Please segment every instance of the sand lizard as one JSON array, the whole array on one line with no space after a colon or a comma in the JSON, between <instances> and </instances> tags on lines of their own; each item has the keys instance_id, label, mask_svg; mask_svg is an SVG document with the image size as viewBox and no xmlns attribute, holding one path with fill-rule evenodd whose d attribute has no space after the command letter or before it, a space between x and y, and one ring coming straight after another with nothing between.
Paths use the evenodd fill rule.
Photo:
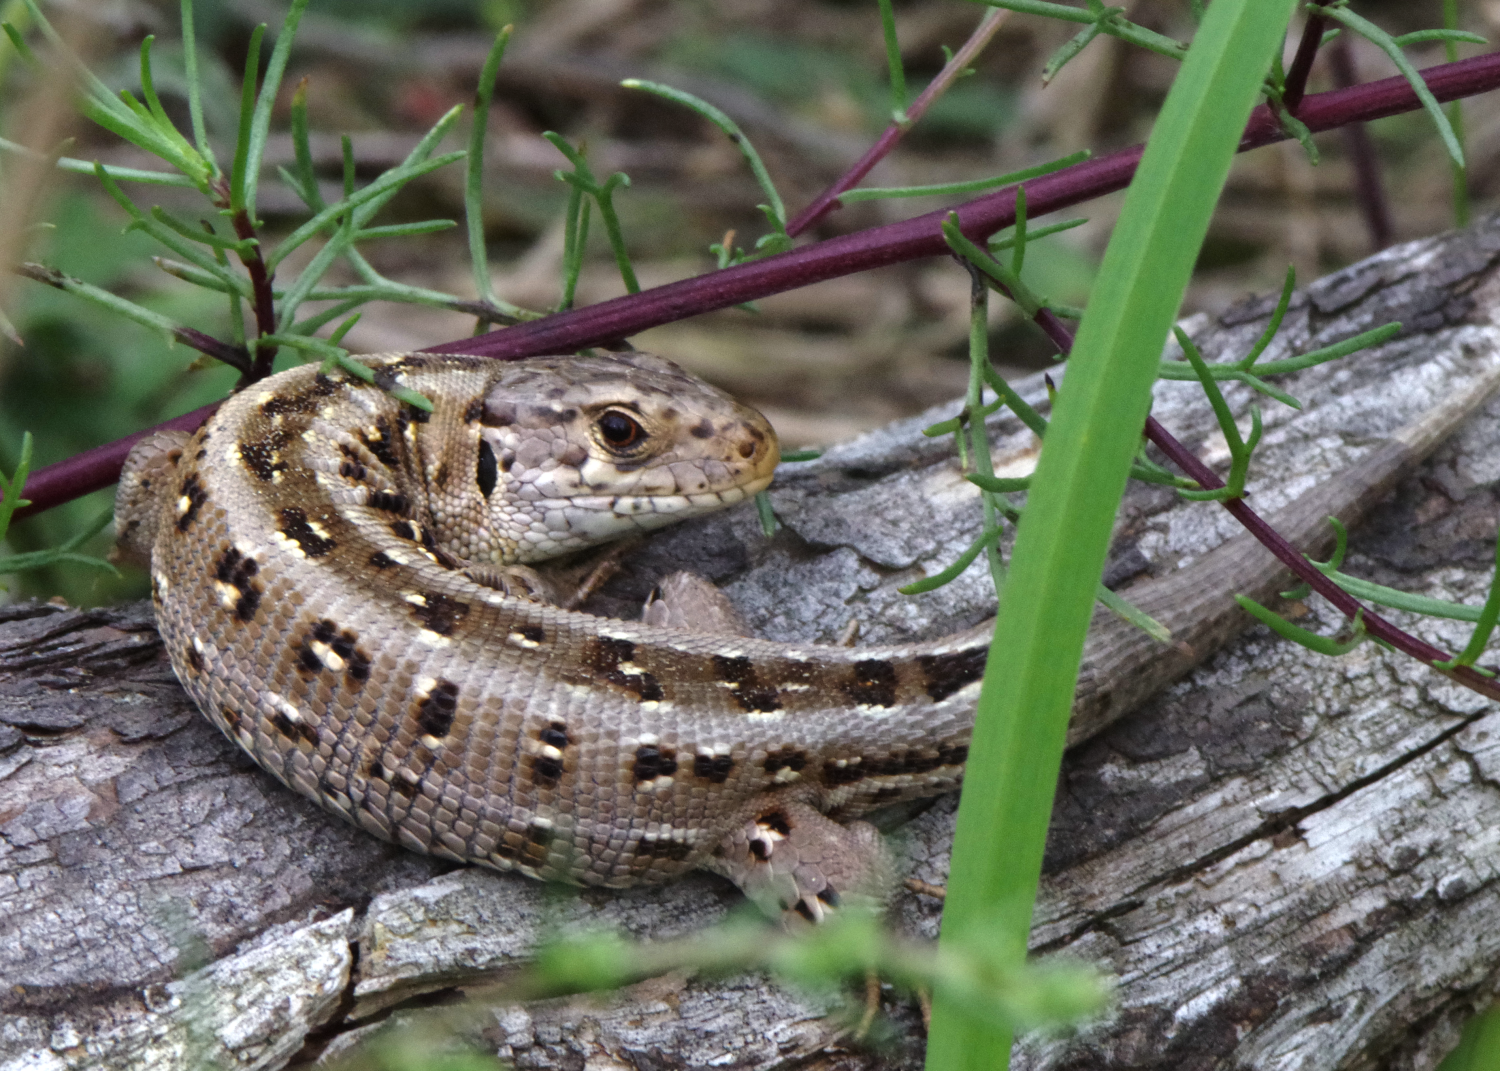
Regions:
<instances>
[{"instance_id":1,"label":"sand lizard","mask_svg":"<svg viewBox=\"0 0 1500 1071\"><path fill-rule=\"evenodd\" d=\"M776 642L674 625L671 612L634 623L566 611L535 598L524 564L745 499L766 486L779 456L774 432L760 415L661 359L642 354L503 361L397 353L367 358L376 386L307 366L268 379L231 398L198 434L149 438L133 451L118 493L117 528L123 549L151 562L152 594L163 639L178 677L209 719L282 782L364 829L418 851L552 880L617 887L667 879L698 866L724 873L770 910L817 921L847 893L878 885L887 867L873 828L847 819L884 803L944 793L960 784L991 624L933 642L862 649ZM1478 403L1478 394L1427 427L1426 439L1401 442L1384 478L1422 454ZM395 383L433 400L430 416L385 393ZM1119 666L1093 669L1094 695L1119 686Z\"/></svg>"}]
</instances>

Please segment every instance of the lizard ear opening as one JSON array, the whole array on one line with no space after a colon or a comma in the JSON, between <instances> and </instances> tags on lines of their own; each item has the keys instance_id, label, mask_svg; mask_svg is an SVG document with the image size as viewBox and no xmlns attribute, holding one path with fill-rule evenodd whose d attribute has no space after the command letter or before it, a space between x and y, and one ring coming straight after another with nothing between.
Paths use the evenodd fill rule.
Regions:
<instances>
[{"instance_id":1,"label":"lizard ear opening","mask_svg":"<svg viewBox=\"0 0 1500 1071\"><path fill-rule=\"evenodd\" d=\"M498 469L495 455L489 442L481 437L479 445L476 477L479 488L485 498L489 498L495 489L498 479Z\"/></svg>"}]
</instances>

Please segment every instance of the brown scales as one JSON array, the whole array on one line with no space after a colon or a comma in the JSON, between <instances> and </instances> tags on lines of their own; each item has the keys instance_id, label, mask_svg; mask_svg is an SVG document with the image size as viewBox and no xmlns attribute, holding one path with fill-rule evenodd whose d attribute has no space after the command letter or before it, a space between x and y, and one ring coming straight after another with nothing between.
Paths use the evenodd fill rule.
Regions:
<instances>
[{"instance_id":1,"label":"brown scales","mask_svg":"<svg viewBox=\"0 0 1500 1071\"><path fill-rule=\"evenodd\" d=\"M121 530L156 534L153 579L162 630L187 689L267 770L351 820L411 847L549 878L616 886L663 879L699 864L725 872L772 909L813 917L880 869L878 843L865 826L835 826L818 809L855 813L885 799L932 794L956 785L966 753L972 699L961 695L983 672L982 639L862 652L601 620L513 597L468 579L509 568L544 525L552 544L585 537L551 530L559 514L594 541L602 531L597 503L630 502L630 514L608 518L623 533L682 514L688 493L737 501L765 484L775 460L775 435L760 417L656 358L630 353L606 358L542 358L510 365L459 357L370 358L378 382L424 392L436 405L430 417L362 384L301 368L231 398L200 440L192 471L164 480L177 458L133 457L141 478L122 486ZM575 486L589 504L565 505Z\"/></svg>"}]
</instances>

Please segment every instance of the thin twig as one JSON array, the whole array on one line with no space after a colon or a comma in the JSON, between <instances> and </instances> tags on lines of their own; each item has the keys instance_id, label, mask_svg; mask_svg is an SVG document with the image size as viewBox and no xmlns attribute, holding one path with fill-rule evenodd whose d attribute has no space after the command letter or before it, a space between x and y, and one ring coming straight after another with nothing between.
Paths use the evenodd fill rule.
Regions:
<instances>
[{"instance_id":1,"label":"thin twig","mask_svg":"<svg viewBox=\"0 0 1500 1071\"><path fill-rule=\"evenodd\" d=\"M196 329L178 325L167 326L161 325L175 339L202 353L220 361L247 375L250 370L250 361L248 353L244 348L224 343ZM57 269L30 262L25 262L15 267L15 273L22 276L66 292L78 282Z\"/></svg>"},{"instance_id":2,"label":"thin twig","mask_svg":"<svg viewBox=\"0 0 1500 1071\"><path fill-rule=\"evenodd\" d=\"M1452 656L1402 630L1366 608L1336 585L1241 499L1231 499L1221 503L1241 525L1269 550L1301 580L1326 599L1350 621L1359 613L1365 630L1371 636L1390 645L1459 683L1487 697L1500 699L1500 681L1486 677L1467 665L1440 671L1432 663L1449 660ZM1180 469L1207 490L1224 487L1223 482L1189 450L1153 418L1147 417L1146 436Z\"/></svg>"},{"instance_id":3,"label":"thin twig","mask_svg":"<svg viewBox=\"0 0 1500 1071\"><path fill-rule=\"evenodd\" d=\"M874 268L949 252L940 227L951 211L958 211L963 234L978 240L1014 223L1015 188L990 193L958 206L823 242L479 336L430 347L430 352L455 352L511 359L538 354L571 352L604 339L624 338L655 326ZM1144 148L1135 146L1026 182L1029 215L1037 217L1128 186ZM1401 75L1364 85L1304 97L1298 118L1314 132L1417 109L1420 105L1409 83ZM1440 100L1449 100L1500 87L1500 52L1427 69L1424 74L1431 92ZM1287 139L1271 110L1262 105L1253 111L1240 145L1242 151Z\"/></svg>"},{"instance_id":4,"label":"thin twig","mask_svg":"<svg viewBox=\"0 0 1500 1071\"><path fill-rule=\"evenodd\" d=\"M1371 637L1384 642L1480 694L1500 700L1500 680L1491 679L1467 666L1446 670L1438 669L1433 663L1449 660L1452 656L1402 630L1362 605L1339 587L1240 497L1219 502L1250 534L1280 560L1295 576L1329 601L1351 622L1359 614L1365 630ZM1206 490L1216 490L1227 486L1218 476L1153 417L1147 416L1145 434L1180 470ZM1066 326L1050 310L1042 309L1034 319L1057 345L1063 356L1071 352L1073 336Z\"/></svg>"},{"instance_id":5,"label":"thin twig","mask_svg":"<svg viewBox=\"0 0 1500 1071\"><path fill-rule=\"evenodd\" d=\"M1304 97L1308 78L1322 39L1326 24L1326 17L1319 13L1308 16L1294 59L1286 74L1281 102L1288 112L1295 115Z\"/></svg>"},{"instance_id":6,"label":"thin twig","mask_svg":"<svg viewBox=\"0 0 1500 1071\"><path fill-rule=\"evenodd\" d=\"M258 243L247 246L239 255L251 282L257 337L275 334L277 330L273 285L273 275L268 269ZM277 347L257 343L254 347L255 357L250 371L241 379L240 387L259 380L270 374ZM246 211L241 209L231 213L231 224L238 238L243 241L257 238L254 222ZM221 208L228 205L228 188L223 191Z\"/></svg>"},{"instance_id":7,"label":"thin twig","mask_svg":"<svg viewBox=\"0 0 1500 1071\"><path fill-rule=\"evenodd\" d=\"M872 146L849 170L818 196L786 226L787 234L794 237L806 230L840 205L837 198L859 183L878 162L891 152L904 134L952 84L991 40L1009 14L1008 10L992 8L987 11L974 31L952 58L916 99L905 109L906 123L891 123Z\"/></svg>"},{"instance_id":8,"label":"thin twig","mask_svg":"<svg viewBox=\"0 0 1500 1071\"><path fill-rule=\"evenodd\" d=\"M236 369L244 375L248 375L252 369L248 352L245 348L225 343L205 333L192 328L181 327L173 330L172 335L179 341L200 352Z\"/></svg>"}]
</instances>

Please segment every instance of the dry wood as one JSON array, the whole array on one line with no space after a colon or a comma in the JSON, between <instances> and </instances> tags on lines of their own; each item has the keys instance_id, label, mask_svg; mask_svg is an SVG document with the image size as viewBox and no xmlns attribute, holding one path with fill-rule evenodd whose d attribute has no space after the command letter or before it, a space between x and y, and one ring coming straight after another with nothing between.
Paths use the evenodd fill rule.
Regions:
<instances>
[{"instance_id":1,"label":"dry wood","mask_svg":"<svg viewBox=\"0 0 1500 1071\"><path fill-rule=\"evenodd\" d=\"M1455 1042L1460 1022L1496 991L1500 728L1487 703L1420 667L1368 646L1339 661L1316 659L1256 628L1069 755L1061 781L1034 948L1089 959L1120 978L1117 1011L1074 1039L1023 1042L1017 1067L1430 1067ZM519 877L453 868L385 845L331 818L261 775L194 712L168 670L144 605L97 612L31 605L0 608L0 979L0 1068L271 1068L347 1049L385 1017L420 1019L434 995L472 990L526 958L540 928L555 921L611 925L658 938L695 931L735 906L731 888L704 875L662 889L558 894ZM767 636L834 640L853 616L867 642L943 632L981 620L991 609L978 571L939 593L907 600L894 587L940 566L973 536L979 514L942 441L924 439L912 420L833 451L818 462L788 467L773 498L785 527L767 542L747 512L709 520L651 542L594 602L605 613L631 606L658 573L691 565L725 583L753 626ZM1399 248L1322 281L1299 296L1271 360L1398 318L1408 331L1383 349L1299 375L1287 385L1306 405L1299 415L1271 406L1253 501L1267 512L1354 461L1500 355L1495 279L1500 220ZM880 1047L850 1042L851 1018L758 977L716 982L672 975L606 1000L565 1000L468 1016L466 1035L526 1068L903 1068L920 1066L920 1011L889 995ZM1377 510L1355 539L1349 569L1407 589L1480 601L1493 563L1500 403L1492 403ZM1110 568L1114 582L1162 576L1235 534L1216 508L1140 487L1126 500ZM946 873L953 801L944 800L896 834L915 877L940 884ZM1204 404L1186 384L1160 387L1156 416L1211 459L1220 445ZM1270 306L1261 300L1188 325L1210 359L1243 351ZM1010 421L996 421L1000 469L1022 469L1036 445ZM903 893L892 915L909 932L934 933L939 904ZM1421 624L1422 635L1457 648L1464 628ZM1301 622L1331 633L1338 624L1312 604Z\"/></svg>"}]
</instances>

